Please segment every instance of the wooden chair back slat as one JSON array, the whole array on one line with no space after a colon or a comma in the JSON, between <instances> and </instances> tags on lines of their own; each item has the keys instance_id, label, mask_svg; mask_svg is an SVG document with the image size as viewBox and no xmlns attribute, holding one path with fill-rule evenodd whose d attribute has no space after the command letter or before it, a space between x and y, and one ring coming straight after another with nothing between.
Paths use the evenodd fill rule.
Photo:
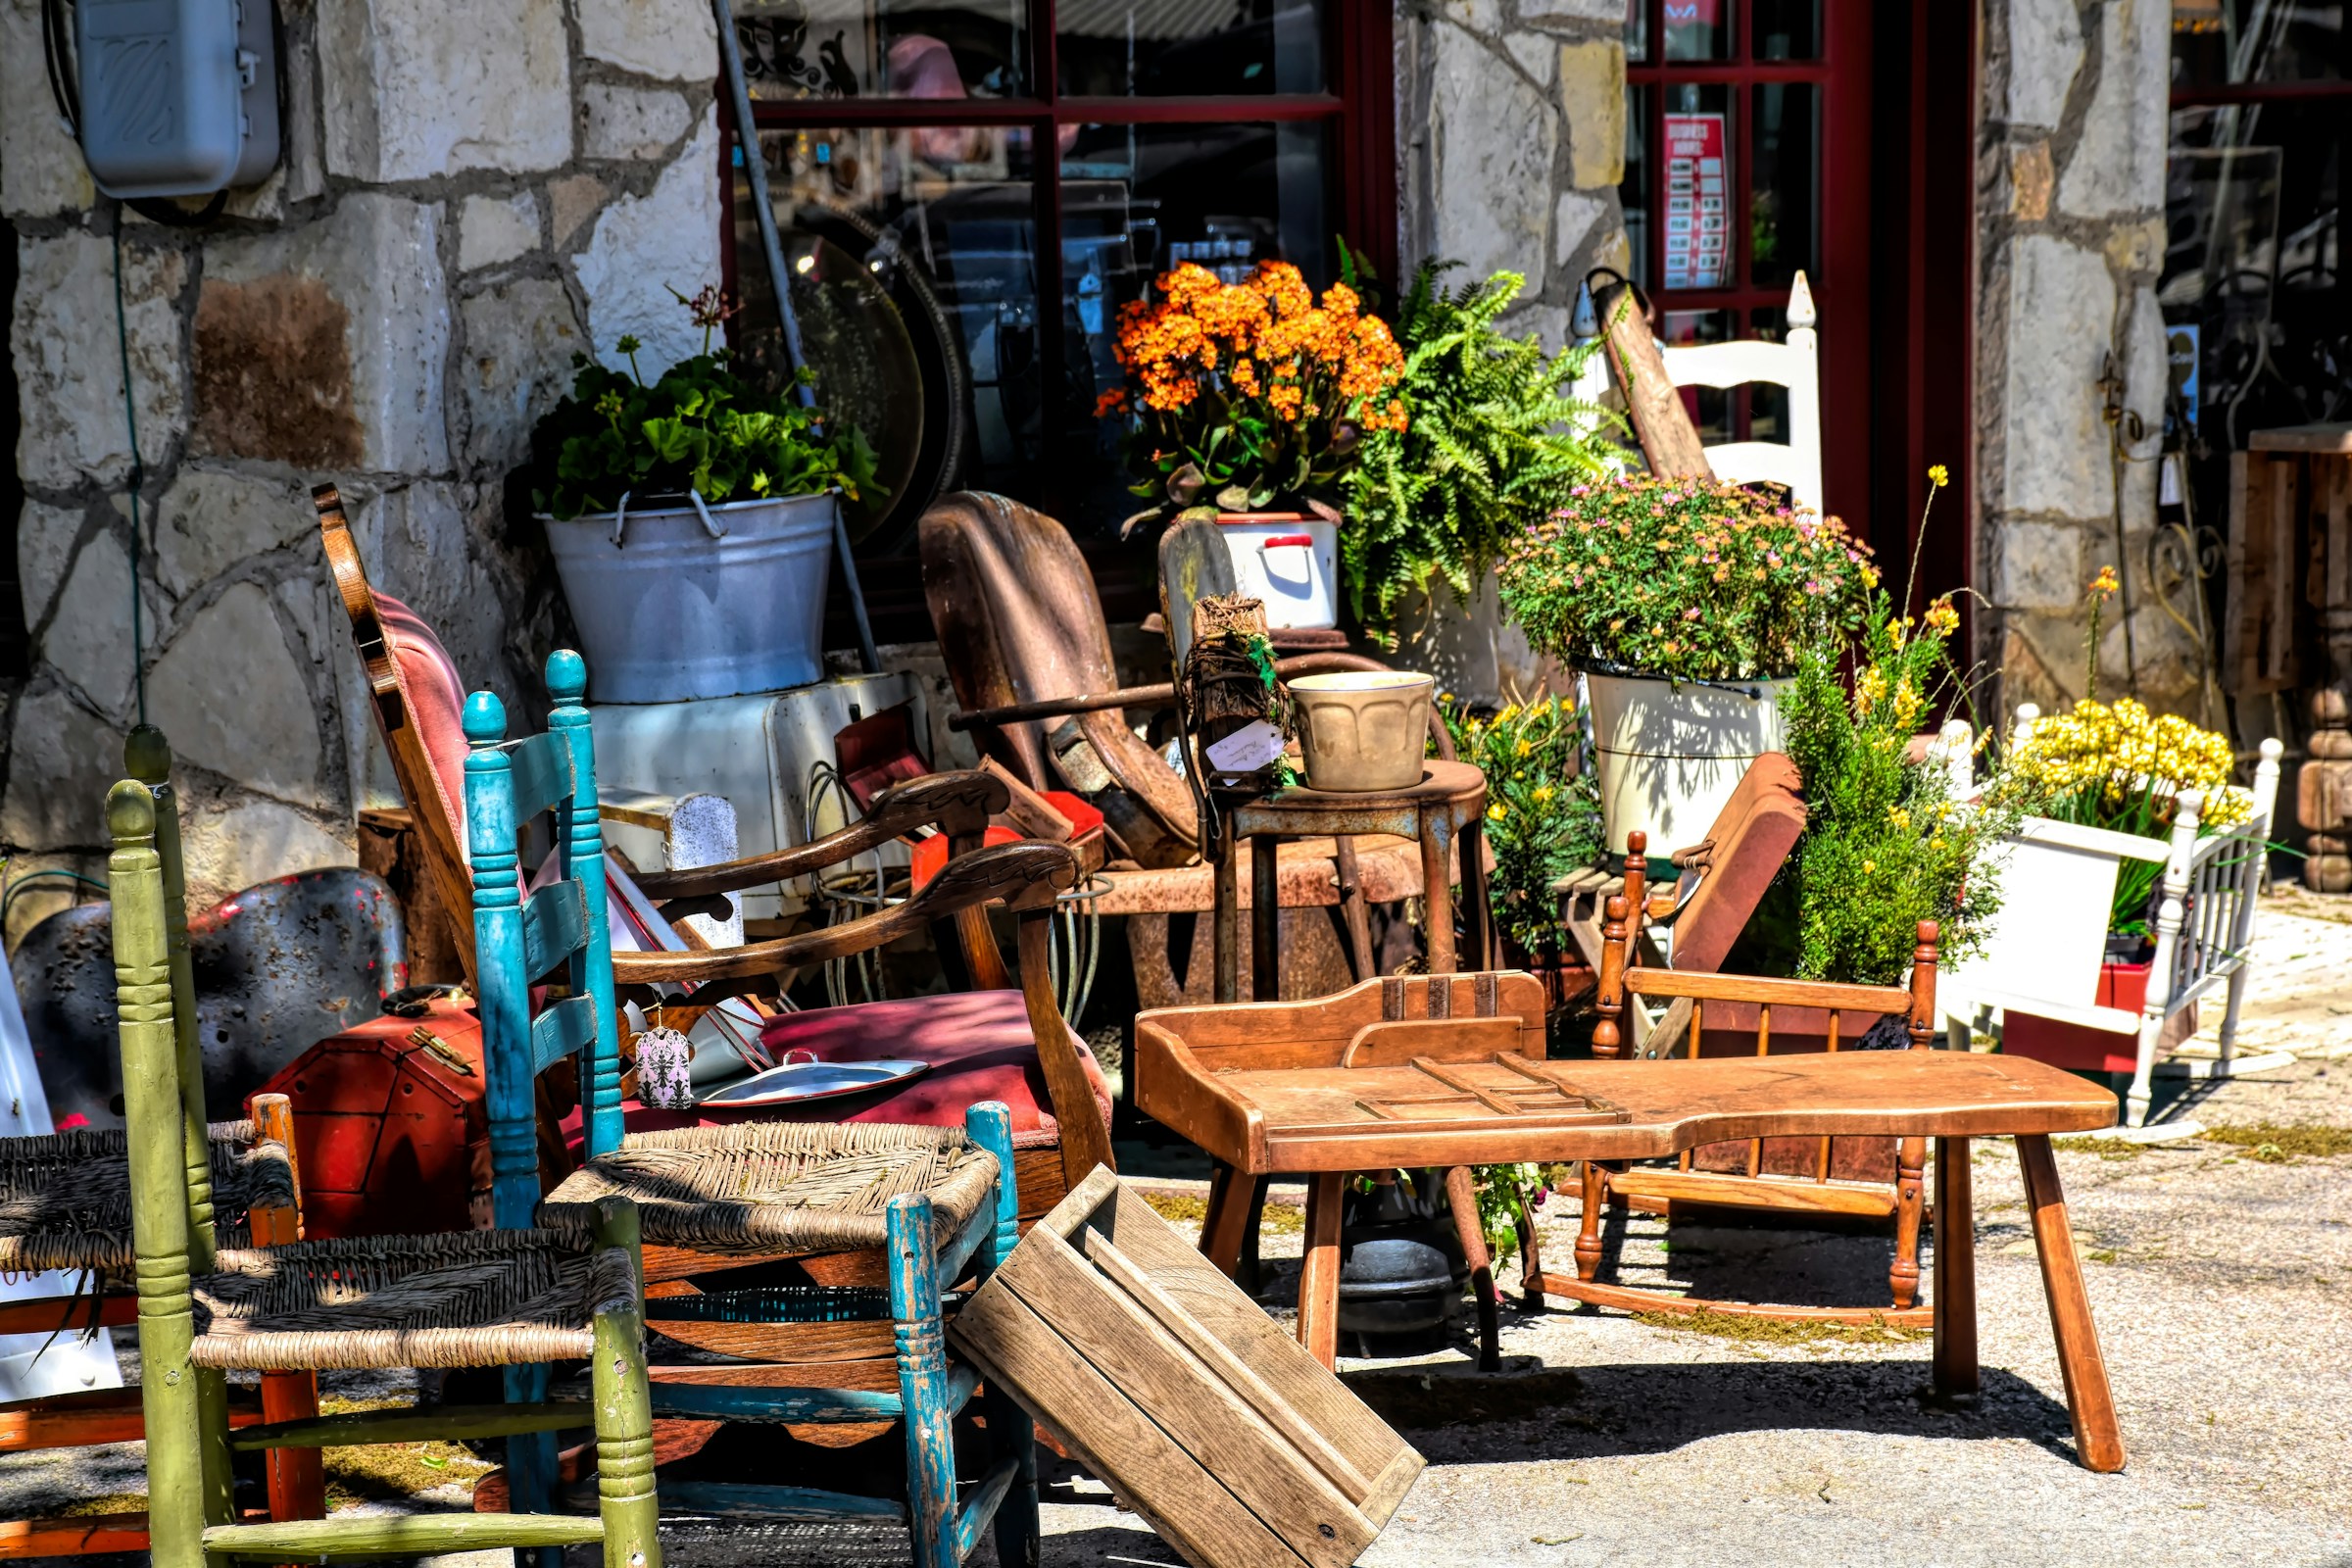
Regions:
<instances>
[{"instance_id":1,"label":"wooden chair back slat","mask_svg":"<svg viewBox=\"0 0 2352 1568\"><path fill-rule=\"evenodd\" d=\"M557 964L566 962L584 940L584 905L577 883L568 881L544 886L524 901L522 912L523 968L533 982L543 979Z\"/></svg>"},{"instance_id":2,"label":"wooden chair back slat","mask_svg":"<svg viewBox=\"0 0 2352 1568\"><path fill-rule=\"evenodd\" d=\"M568 802L574 793L573 761L570 748L564 739L549 731L507 743L514 801L514 809L517 822L526 822Z\"/></svg>"}]
</instances>

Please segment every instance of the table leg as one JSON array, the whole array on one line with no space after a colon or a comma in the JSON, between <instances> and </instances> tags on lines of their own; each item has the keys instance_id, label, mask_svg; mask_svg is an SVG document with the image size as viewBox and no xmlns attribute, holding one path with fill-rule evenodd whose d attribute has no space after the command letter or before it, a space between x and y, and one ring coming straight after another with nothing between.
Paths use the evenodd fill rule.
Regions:
<instances>
[{"instance_id":1,"label":"table leg","mask_svg":"<svg viewBox=\"0 0 2352 1568\"><path fill-rule=\"evenodd\" d=\"M1452 896L1447 850L1452 828L1442 810L1423 810L1420 826L1419 843L1423 872L1428 973L1451 973L1457 970Z\"/></svg>"},{"instance_id":2,"label":"table leg","mask_svg":"<svg viewBox=\"0 0 2352 1568\"><path fill-rule=\"evenodd\" d=\"M1604 1172L1594 1160L1587 1159L1582 1162L1580 1177L1582 1209L1579 1234L1574 1252L1579 1279L1588 1283L1595 1281L1602 1254L1600 1234L1605 1202Z\"/></svg>"},{"instance_id":3,"label":"table leg","mask_svg":"<svg viewBox=\"0 0 2352 1568\"><path fill-rule=\"evenodd\" d=\"M2080 1459L2088 1470L2104 1473L2121 1470L2127 1462L2112 1396L2074 1245L2060 1180L2046 1135L2019 1135L2016 1143Z\"/></svg>"},{"instance_id":4,"label":"table leg","mask_svg":"<svg viewBox=\"0 0 2352 1568\"><path fill-rule=\"evenodd\" d=\"M1490 1256L1478 1212L1473 1175L1469 1167L1457 1166L1447 1169L1445 1180L1458 1239L1466 1257L1481 1335L1480 1371L1500 1371L1498 1310Z\"/></svg>"},{"instance_id":5,"label":"table leg","mask_svg":"<svg viewBox=\"0 0 2352 1568\"><path fill-rule=\"evenodd\" d=\"M1462 824L1457 837L1463 922L1468 950L1466 967L1475 971L1498 967L1499 955L1493 934L1492 909L1483 860L1483 815L1476 811Z\"/></svg>"},{"instance_id":6,"label":"table leg","mask_svg":"<svg viewBox=\"0 0 2352 1568\"><path fill-rule=\"evenodd\" d=\"M1945 1137L1936 1139L1934 1216L1934 1392L1940 1397L1972 1396L1980 1393L1970 1139Z\"/></svg>"},{"instance_id":7,"label":"table leg","mask_svg":"<svg viewBox=\"0 0 2352 1568\"><path fill-rule=\"evenodd\" d=\"M1305 1222L1305 1248L1300 1279L1298 1342L1327 1368L1335 1366L1338 1329L1338 1295L1342 1263L1340 1250L1343 1174L1322 1172L1309 1178Z\"/></svg>"},{"instance_id":8,"label":"table leg","mask_svg":"<svg viewBox=\"0 0 2352 1568\"><path fill-rule=\"evenodd\" d=\"M1252 1001L1263 1003L1279 1001L1279 968L1280 906L1277 852L1281 840L1273 835L1236 841L1246 848L1251 859L1252 891L1251 929Z\"/></svg>"},{"instance_id":9,"label":"table leg","mask_svg":"<svg viewBox=\"0 0 2352 1568\"><path fill-rule=\"evenodd\" d=\"M1239 922L1238 868L1236 858L1241 850L1228 825L1220 827L1220 843L1214 847L1213 911L1214 985L1217 1004L1231 1004L1239 1001L1238 955Z\"/></svg>"},{"instance_id":10,"label":"table leg","mask_svg":"<svg viewBox=\"0 0 2352 1568\"><path fill-rule=\"evenodd\" d=\"M1250 1197L1255 1183L1221 1161L1213 1163L1209 1197L1200 1247L1204 1256L1230 1279L1235 1275L1251 1210Z\"/></svg>"}]
</instances>

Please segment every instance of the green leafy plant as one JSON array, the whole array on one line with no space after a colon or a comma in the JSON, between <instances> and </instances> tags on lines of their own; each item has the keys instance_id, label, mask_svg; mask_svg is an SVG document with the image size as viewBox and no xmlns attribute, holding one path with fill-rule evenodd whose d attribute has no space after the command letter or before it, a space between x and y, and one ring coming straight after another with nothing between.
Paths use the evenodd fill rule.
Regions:
<instances>
[{"instance_id":1,"label":"green leafy plant","mask_svg":"<svg viewBox=\"0 0 2352 1568\"><path fill-rule=\"evenodd\" d=\"M860 430L799 402L790 390L767 395L733 373L727 349L711 349L711 331L731 314L713 286L681 303L704 330L703 352L672 366L649 385L636 365L639 340L623 335L613 346L630 364L625 375L576 354L573 390L540 420L532 432L532 495L536 509L559 519L618 510L625 495L642 505L653 497L699 493L707 503L816 494L838 488L852 501L886 493L875 478L875 454Z\"/></svg>"},{"instance_id":2,"label":"green leafy plant","mask_svg":"<svg viewBox=\"0 0 2352 1568\"><path fill-rule=\"evenodd\" d=\"M1683 679L1780 678L1795 670L1804 653L1860 622L1865 595L1879 580L1866 549L1850 539L1840 520L1774 505L1744 488L1705 480L1637 475L1572 486L1565 502L1547 517L1528 523L1505 549L1500 571L1501 601L1539 650L1588 667Z\"/></svg>"},{"instance_id":3,"label":"green leafy plant","mask_svg":"<svg viewBox=\"0 0 2352 1568\"><path fill-rule=\"evenodd\" d=\"M1348 482L1350 526L1342 537L1344 570L1355 613L1375 635L1394 647L1396 616L1404 598L1442 581L1465 601L1511 537L1563 502L1573 484L1602 475L1608 449L1598 431L1612 417L1568 393L1596 345L1546 353L1536 336L1510 337L1494 324L1524 287L1524 277L1509 270L1448 290L1440 283L1458 263L1431 262L1420 267L1398 312L1396 330L1405 361L1399 392L1412 417L1406 428L1371 431Z\"/></svg>"},{"instance_id":4,"label":"green leafy plant","mask_svg":"<svg viewBox=\"0 0 2352 1568\"><path fill-rule=\"evenodd\" d=\"M1595 862L1603 842L1598 793L1593 779L1580 768L1582 734L1579 711L1572 701L1544 694L1525 703L1514 701L1491 716L1480 716L1447 700L1440 705L1459 759L1477 764L1486 775L1490 797L1484 833L1496 860L1489 881L1490 900L1498 928L1531 956L1558 947L1559 926L1550 888L1562 876Z\"/></svg>"}]
</instances>

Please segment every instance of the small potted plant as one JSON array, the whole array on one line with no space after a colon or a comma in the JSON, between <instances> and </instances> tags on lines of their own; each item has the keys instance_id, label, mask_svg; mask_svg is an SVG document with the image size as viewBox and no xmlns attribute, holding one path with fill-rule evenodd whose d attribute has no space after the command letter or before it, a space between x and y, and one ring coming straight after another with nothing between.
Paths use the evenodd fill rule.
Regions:
<instances>
[{"instance_id":1,"label":"small potted plant","mask_svg":"<svg viewBox=\"0 0 2352 1568\"><path fill-rule=\"evenodd\" d=\"M1242 283L1226 283L1199 264L1185 263L1156 280L1157 298L1131 302L1121 312L1116 352L1128 383L1103 394L1096 415L1126 420L1129 458L1140 474L1132 493L1154 503L1129 524L1201 505L1215 509L1242 593L1264 602L1269 630L1337 625L1338 537L1346 480L1369 430L1403 428L1406 409L1395 392L1403 359L1385 321L1364 313L1354 289L1337 282L1317 300L1295 265L1268 261Z\"/></svg>"},{"instance_id":2,"label":"small potted plant","mask_svg":"<svg viewBox=\"0 0 2352 1568\"><path fill-rule=\"evenodd\" d=\"M1703 479L1635 476L1573 486L1563 505L1509 542L1499 569L1502 602L1537 649L1582 669L1587 677L1608 848L1621 853L1629 830L1642 827L1662 848L1703 835L1753 758L1782 744L1779 700L1806 649L1856 624L1879 573L1839 521L1774 505L1747 489Z\"/></svg>"},{"instance_id":3,"label":"small potted plant","mask_svg":"<svg viewBox=\"0 0 2352 1568\"><path fill-rule=\"evenodd\" d=\"M1488 881L1493 916L1503 941L1506 965L1526 968L1544 978L1554 1006L1565 1001L1559 919L1551 889L1557 879L1596 862L1602 844L1597 790L1580 764L1583 748L1582 718L1573 700L1545 693L1526 701L1513 700L1488 717L1447 699L1439 705L1460 760L1478 765L1486 776L1489 798L1483 833L1495 860Z\"/></svg>"},{"instance_id":4,"label":"small potted plant","mask_svg":"<svg viewBox=\"0 0 2352 1568\"><path fill-rule=\"evenodd\" d=\"M822 619L839 500L877 493L872 450L859 430L800 402L796 387L765 393L734 373L727 349L711 347L711 333L731 314L714 286L682 303L704 331L703 351L647 381L637 364L638 341L624 335L613 346L630 367L624 374L577 355L574 389L533 428L530 484L589 663L592 694L601 702L651 703L778 690L814 682L820 675Z\"/></svg>"}]
</instances>

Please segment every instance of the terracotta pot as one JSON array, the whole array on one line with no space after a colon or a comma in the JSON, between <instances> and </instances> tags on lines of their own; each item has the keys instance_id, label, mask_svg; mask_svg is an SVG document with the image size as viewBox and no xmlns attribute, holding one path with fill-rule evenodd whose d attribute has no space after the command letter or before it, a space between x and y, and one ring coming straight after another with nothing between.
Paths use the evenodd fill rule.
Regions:
<instances>
[{"instance_id":1,"label":"terracotta pot","mask_svg":"<svg viewBox=\"0 0 2352 1568\"><path fill-rule=\"evenodd\" d=\"M1396 671L1348 671L1302 676L1289 684L1298 713L1302 754L1308 785L1317 791L1366 793L1406 789L1421 782L1434 679L1428 674Z\"/></svg>"}]
</instances>

